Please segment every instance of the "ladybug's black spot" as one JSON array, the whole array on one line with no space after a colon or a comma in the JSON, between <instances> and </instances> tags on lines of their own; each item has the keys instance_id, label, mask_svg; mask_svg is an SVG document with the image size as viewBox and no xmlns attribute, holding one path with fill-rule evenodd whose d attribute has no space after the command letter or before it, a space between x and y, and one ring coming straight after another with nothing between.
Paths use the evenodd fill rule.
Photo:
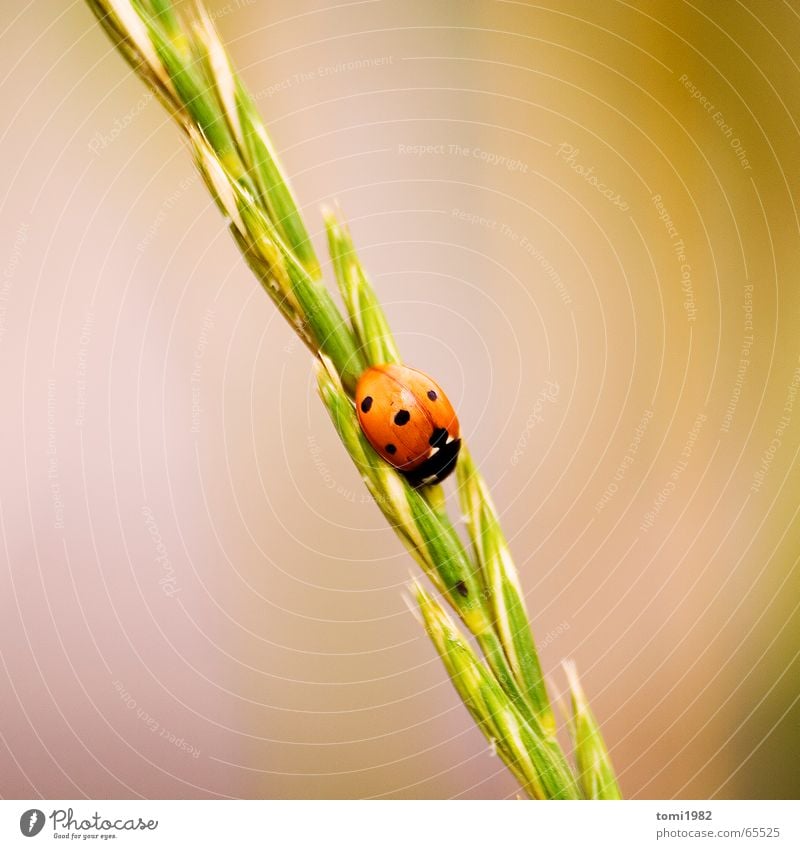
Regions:
<instances>
[{"instance_id":1,"label":"ladybug's black spot","mask_svg":"<svg viewBox=\"0 0 800 849\"><path fill-rule=\"evenodd\" d=\"M463 597L468 597L468 589L466 585L463 581L459 581L456 585L455 588L459 594Z\"/></svg>"},{"instance_id":2,"label":"ladybug's black spot","mask_svg":"<svg viewBox=\"0 0 800 849\"><path fill-rule=\"evenodd\" d=\"M394 423L399 426L407 424L410 419L410 415L409 411L404 409L397 412L394 418Z\"/></svg>"},{"instance_id":3,"label":"ladybug's black spot","mask_svg":"<svg viewBox=\"0 0 800 849\"><path fill-rule=\"evenodd\" d=\"M385 446L385 448L386 452L392 455L396 454L397 449L396 445L390 443Z\"/></svg>"},{"instance_id":4,"label":"ladybug's black spot","mask_svg":"<svg viewBox=\"0 0 800 849\"><path fill-rule=\"evenodd\" d=\"M429 444L433 447L440 448L445 445L449 434L446 428L435 428L429 440Z\"/></svg>"},{"instance_id":5,"label":"ladybug's black spot","mask_svg":"<svg viewBox=\"0 0 800 849\"><path fill-rule=\"evenodd\" d=\"M432 401L436 401L438 396L437 397L437 393L433 390L429 390L427 393L427 397Z\"/></svg>"},{"instance_id":6,"label":"ladybug's black spot","mask_svg":"<svg viewBox=\"0 0 800 849\"><path fill-rule=\"evenodd\" d=\"M370 396L366 396L361 403L361 409L363 413L368 413L371 408L374 399Z\"/></svg>"}]
</instances>

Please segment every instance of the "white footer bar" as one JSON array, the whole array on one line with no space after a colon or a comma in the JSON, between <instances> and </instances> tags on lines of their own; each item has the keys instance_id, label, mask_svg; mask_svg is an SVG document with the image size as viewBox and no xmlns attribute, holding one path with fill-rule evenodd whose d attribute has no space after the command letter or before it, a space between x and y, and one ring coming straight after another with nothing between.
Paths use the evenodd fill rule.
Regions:
<instances>
[{"instance_id":1,"label":"white footer bar","mask_svg":"<svg viewBox=\"0 0 800 849\"><path fill-rule=\"evenodd\" d=\"M143 801L111 800L85 801L0 800L0 846L106 845L117 847L255 847L342 847L349 849L527 849L533 847L572 849L667 847L800 847L800 804L796 801L706 801L542 802L518 801Z\"/></svg>"}]
</instances>

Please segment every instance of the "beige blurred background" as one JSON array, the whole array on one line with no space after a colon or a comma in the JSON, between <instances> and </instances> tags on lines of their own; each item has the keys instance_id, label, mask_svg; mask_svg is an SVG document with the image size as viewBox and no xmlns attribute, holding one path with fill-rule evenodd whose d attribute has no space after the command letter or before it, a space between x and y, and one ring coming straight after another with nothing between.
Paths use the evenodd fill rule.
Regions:
<instances>
[{"instance_id":1,"label":"beige blurred background","mask_svg":"<svg viewBox=\"0 0 800 849\"><path fill-rule=\"evenodd\" d=\"M561 659L576 659L628 797L797 797L800 787L798 507L800 430L800 211L800 9L796 3L554 2L229 2L211 4L236 63L256 96L324 257L319 205L339 199L408 360L446 386L503 515L554 694L564 693ZM464 710L402 595L413 564L369 500L315 395L310 358L251 279L193 167L177 130L113 50L84 4L38 0L3 13L0 60L2 114L0 368L0 561L0 795L8 797L506 797L517 789Z\"/></svg>"}]
</instances>

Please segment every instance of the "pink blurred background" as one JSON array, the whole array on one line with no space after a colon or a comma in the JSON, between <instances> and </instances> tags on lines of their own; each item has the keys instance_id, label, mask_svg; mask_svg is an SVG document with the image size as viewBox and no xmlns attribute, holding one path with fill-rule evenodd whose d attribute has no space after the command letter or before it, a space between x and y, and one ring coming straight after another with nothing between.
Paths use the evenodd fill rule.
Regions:
<instances>
[{"instance_id":1,"label":"pink blurred background","mask_svg":"<svg viewBox=\"0 0 800 849\"><path fill-rule=\"evenodd\" d=\"M339 199L408 362L431 373L447 388L503 516L554 695L564 694L561 659L575 658L628 797L796 797L800 788L798 508L800 430L798 153L800 18L788 4L417 2L296 3L233 0L211 4L231 53L261 107L323 258L320 205ZM517 789L462 707L403 595L414 565L369 499L315 394L311 360L249 275L169 118L117 56L84 4L37 0L4 15L0 56L3 152L0 305L0 503L1 795L8 797L505 797Z\"/></svg>"}]
</instances>

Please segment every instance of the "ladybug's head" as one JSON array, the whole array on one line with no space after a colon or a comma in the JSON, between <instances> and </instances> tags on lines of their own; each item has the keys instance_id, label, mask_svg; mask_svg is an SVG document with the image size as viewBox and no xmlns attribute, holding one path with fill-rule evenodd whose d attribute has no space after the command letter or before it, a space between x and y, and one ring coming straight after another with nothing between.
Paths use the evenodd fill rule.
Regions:
<instances>
[{"instance_id":1,"label":"ladybug's head","mask_svg":"<svg viewBox=\"0 0 800 849\"><path fill-rule=\"evenodd\" d=\"M412 470L403 473L411 484L416 487L428 485L441 482L450 475L456 466L461 444L461 438L451 438L447 442L447 432L444 430L444 436L437 450L421 464Z\"/></svg>"}]
</instances>

